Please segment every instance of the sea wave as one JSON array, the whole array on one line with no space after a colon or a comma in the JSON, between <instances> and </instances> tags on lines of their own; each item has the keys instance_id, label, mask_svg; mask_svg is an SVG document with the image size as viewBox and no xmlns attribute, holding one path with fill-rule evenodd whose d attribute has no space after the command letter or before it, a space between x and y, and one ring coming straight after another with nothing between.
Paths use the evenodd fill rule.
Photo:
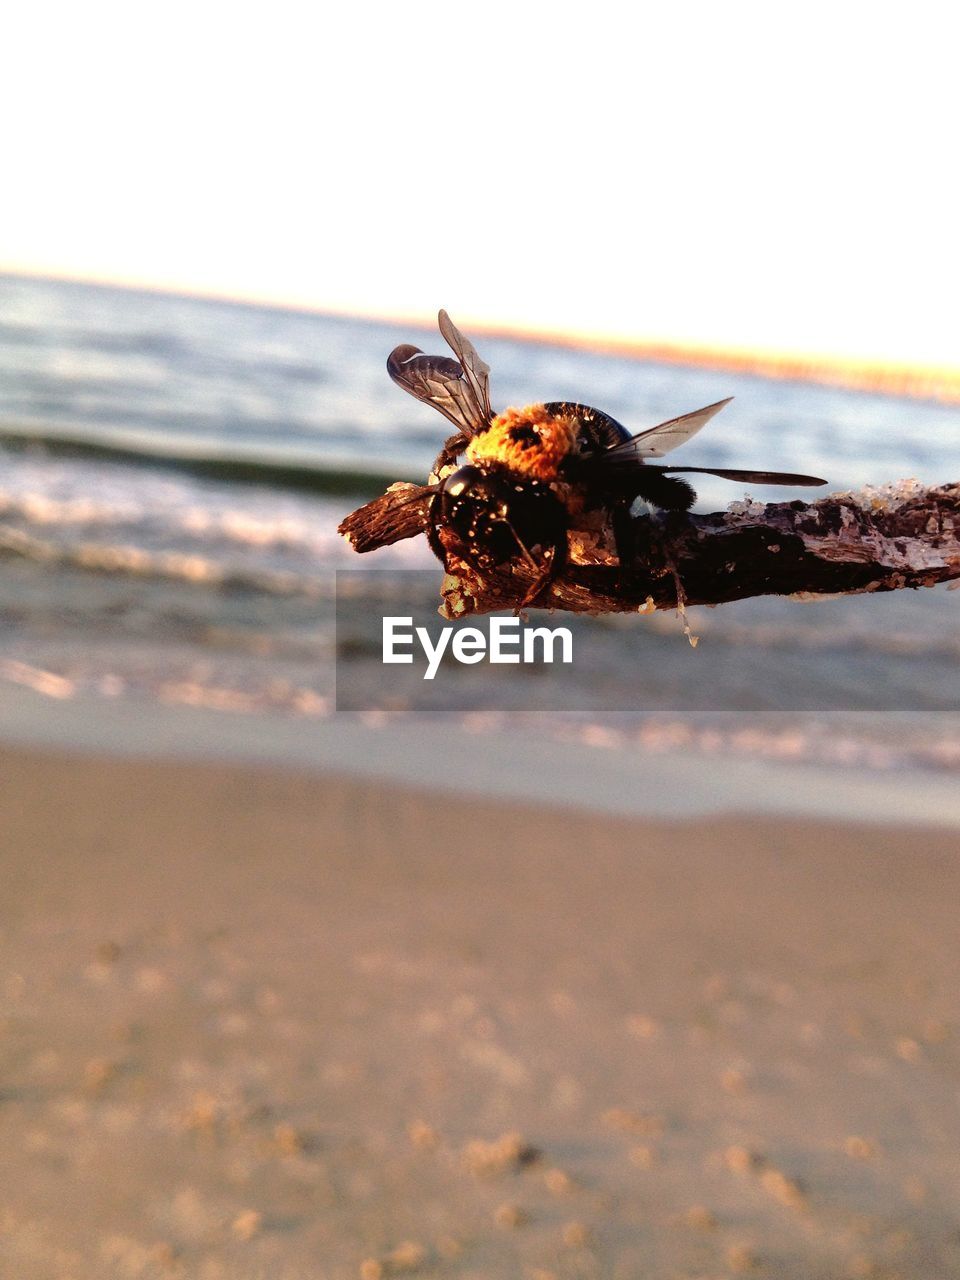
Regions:
<instances>
[{"instance_id":1,"label":"sea wave","mask_svg":"<svg viewBox=\"0 0 960 1280\"><path fill-rule=\"evenodd\" d=\"M359 598L352 615L334 616L334 569L424 569L423 586L405 582L396 599L435 622L441 571L422 537L359 558L335 532L345 512L396 479L422 480L447 430L440 416L397 391L383 369L386 352L405 339L439 351L440 339L384 324L45 282L6 279L0 302L0 683L21 684L46 697L188 704L230 714L332 715L335 665L362 686L380 660L377 617ZM891 770L914 764L934 770L960 770L960 724L947 713L960 704L960 597L939 590L809 604L765 597L692 614L700 648L689 649L675 617L577 619L580 664L559 705L582 707L579 719L539 714L536 731L637 756L673 751L709 760L725 753ZM743 370L692 368L492 337L477 342L490 365L497 406L559 397L596 403L635 430L735 393L735 404L683 459L693 465L811 471L844 488L916 475L925 484L956 479L960 468L960 417L949 406L760 378ZM517 725L514 713L486 711L509 685L499 674L485 673L476 682L475 710L449 712L454 722ZM914 707L930 714L908 723L877 709L869 720L811 718L813 708ZM701 510L722 509L743 491L706 475L699 487ZM518 706L532 707L530 686L512 682ZM628 725L602 708L633 708Z\"/></svg>"},{"instance_id":2,"label":"sea wave","mask_svg":"<svg viewBox=\"0 0 960 1280\"><path fill-rule=\"evenodd\" d=\"M0 524L0 556L14 556L49 567L58 566L104 574L119 574L135 578L178 581L224 590L253 590L261 593L322 598L330 594L329 582L325 586L323 577L309 578L289 572L255 569L246 571L220 563L208 556L175 552L151 552L141 547L119 544L82 542L69 546L60 545L51 540L38 538Z\"/></svg>"},{"instance_id":3,"label":"sea wave","mask_svg":"<svg viewBox=\"0 0 960 1280\"><path fill-rule=\"evenodd\" d=\"M277 450L273 456L259 447L248 452L218 450L210 444L206 449L194 438L180 440L169 437L152 439L144 432L95 435L65 432L50 426L0 425L0 449L14 456L85 459L189 474L225 483L249 484L321 495L372 497L397 479L417 477L403 474L403 463L397 463L399 469L370 468L366 470L345 461L298 461Z\"/></svg>"}]
</instances>

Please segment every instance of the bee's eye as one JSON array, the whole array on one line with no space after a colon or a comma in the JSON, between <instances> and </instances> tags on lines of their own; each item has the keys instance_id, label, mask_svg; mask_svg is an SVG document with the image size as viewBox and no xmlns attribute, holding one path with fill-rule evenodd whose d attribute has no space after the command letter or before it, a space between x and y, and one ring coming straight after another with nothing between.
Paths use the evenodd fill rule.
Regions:
<instances>
[{"instance_id":1,"label":"bee's eye","mask_svg":"<svg viewBox=\"0 0 960 1280\"><path fill-rule=\"evenodd\" d=\"M468 465L462 467L447 477L443 484L444 493L451 498L460 497L474 484L481 478L481 473L478 468Z\"/></svg>"}]
</instances>

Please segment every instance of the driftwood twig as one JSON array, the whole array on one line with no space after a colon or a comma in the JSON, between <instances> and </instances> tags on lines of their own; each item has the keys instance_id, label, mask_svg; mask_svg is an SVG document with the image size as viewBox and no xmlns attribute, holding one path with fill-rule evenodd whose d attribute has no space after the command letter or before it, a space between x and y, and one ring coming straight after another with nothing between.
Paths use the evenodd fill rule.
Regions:
<instances>
[{"instance_id":1,"label":"driftwood twig","mask_svg":"<svg viewBox=\"0 0 960 1280\"><path fill-rule=\"evenodd\" d=\"M763 594L804 596L917 588L960 579L960 483L927 488L912 480L853 493L832 494L815 502L735 503L725 512L686 516L665 524L646 516L637 519L637 558L627 567L617 563L612 532L602 513L594 513L591 526L569 531L570 564L537 602L538 607L590 613L645 612L685 604L715 604ZM532 581L532 570L519 560L482 575L459 557L440 531L448 553L441 612L451 618L515 608ZM397 486L344 521L343 530L359 550L422 531L428 505L410 500L414 486Z\"/></svg>"}]
</instances>

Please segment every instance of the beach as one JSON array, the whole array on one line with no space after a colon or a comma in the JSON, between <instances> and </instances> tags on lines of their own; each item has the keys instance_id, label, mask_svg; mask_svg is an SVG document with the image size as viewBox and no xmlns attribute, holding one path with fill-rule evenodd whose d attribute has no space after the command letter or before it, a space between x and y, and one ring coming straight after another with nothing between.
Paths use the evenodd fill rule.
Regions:
<instances>
[{"instance_id":1,"label":"beach","mask_svg":"<svg viewBox=\"0 0 960 1280\"><path fill-rule=\"evenodd\" d=\"M18 6L8 26L9 188L0 253L0 1280L960 1280L960 639L954 490L960 482L960 363L955 340L954 47L927 14L761 8L640 6L633 40L618 9L600 4L568 16L535 8L165 7L162 14Z\"/></svg>"},{"instance_id":2,"label":"beach","mask_svg":"<svg viewBox=\"0 0 960 1280\"><path fill-rule=\"evenodd\" d=\"M0 750L3 825L0 1253L6 1274L27 1280L178 1276L228 1280L409 1276L636 1277L939 1277L960 1271L956 904L960 891L956 829L783 815L604 816L575 806L471 795L312 768L46 746Z\"/></svg>"},{"instance_id":3,"label":"beach","mask_svg":"<svg viewBox=\"0 0 960 1280\"><path fill-rule=\"evenodd\" d=\"M425 479L446 429L436 413L402 395L383 368L388 351L414 337L433 352L441 338L393 323L50 280L3 277L0 299L0 1273L18 1280L431 1280L707 1280L745 1273L778 1280L935 1280L960 1273L957 891L960 887L960 661L955 596L944 589L799 602L772 596L689 613L695 649L674 616L575 619L575 663L561 672L473 666L459 683L443 668L430 701L383 679L380 604L436 622L441 569L420 537L360 558L336 532L346 513L394 479ZM955 479L960 459L955 406L809 382L812 369L675 365L669 351L628 354L481 335L497 408L559 397L599 405L634 432L734 395L733 404L683 461L715 471L760 466L829 477L834 492ZM783 493L698 476L699 510L733 510Z\"/></svg>"}]
</instances>

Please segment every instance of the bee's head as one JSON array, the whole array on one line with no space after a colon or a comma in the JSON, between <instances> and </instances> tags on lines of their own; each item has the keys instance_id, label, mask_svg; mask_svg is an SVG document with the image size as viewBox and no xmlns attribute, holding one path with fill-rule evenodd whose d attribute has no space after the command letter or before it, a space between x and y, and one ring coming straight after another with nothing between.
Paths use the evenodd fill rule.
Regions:
<instances>
[{"instance_id":1,"label":"bee's head","mask_svg":"<svg viewBox=\"0 0 960 1280\"><path fill-rule=\"evenodd\" d=\"M442 489L445 506L448 511L458 502L466 499L475 500L492 493L495 478L490 472L473 465L465 465L448 475L443 482Z\"/></svg>"},{"instance_id":2,"label":"bee's head","mask_svg":"<svg viewBox=\"0 0 960 1280\"><path fill-rule=\"evenodd\" d=\"M470 463L461 467L443 480L439 500L440 524L453 532L472 560L481 568L501 564L536 546L552 543L565 536L564 509L547 485L513 473L501 465L478 465Z\"/></svg>"}]
</instances>

